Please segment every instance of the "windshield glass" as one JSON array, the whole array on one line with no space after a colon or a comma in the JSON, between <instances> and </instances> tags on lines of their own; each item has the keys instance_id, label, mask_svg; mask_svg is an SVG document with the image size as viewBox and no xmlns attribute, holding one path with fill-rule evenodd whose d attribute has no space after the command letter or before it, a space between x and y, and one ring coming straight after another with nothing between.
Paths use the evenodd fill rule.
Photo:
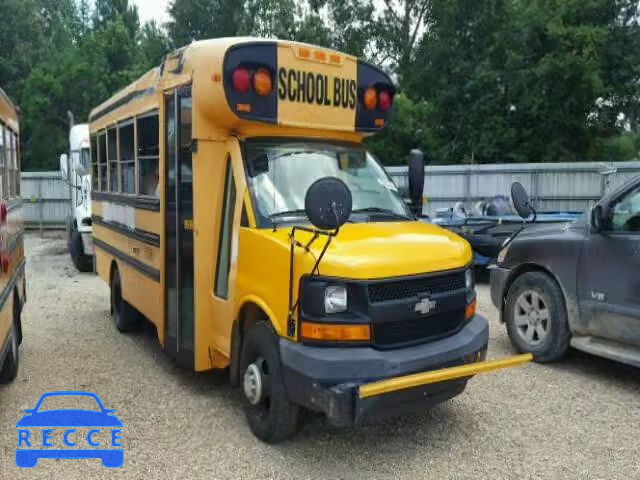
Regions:
<instances>
[{"instance_id":1,"label":"windshield glass","mask_svg":"<svg viewBox=\"0 0 640 480\"><path fill-rule=\"evenodd\" d=\"M331 176L339 178L347 184L352 194L354 211L365 210L369 213L389 214L387 220L403 216L409 217L410 214L395 185L377 161L362 146L314 142L248 142L245 152L248 174L248 182L257 206L256 214L261 224L271 225L273 218L278 217L279 221L286 219L288 212L291 217L304 215L306 191L312 183L321 178Z\"/></svg>"}]
</instances>

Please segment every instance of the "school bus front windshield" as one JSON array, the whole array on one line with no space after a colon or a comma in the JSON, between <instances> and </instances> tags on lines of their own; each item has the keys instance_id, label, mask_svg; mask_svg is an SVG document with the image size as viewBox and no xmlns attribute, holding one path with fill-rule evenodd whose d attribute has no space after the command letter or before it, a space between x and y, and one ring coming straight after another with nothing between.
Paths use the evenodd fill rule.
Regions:
<instances>
[{"instance_id":1,"label":"school bus front windshield","mask_svg":"<svg viewBox=\"0 0 640 480\"><path fill-rule=\"evenodd\" d=\"M276 223L284 223L288 221L300 221L300 217L305 215L305 195L310 185L320 178L335 177L345 182L352 193L354 215L351 221L358 222L408 220L412 218L396 187L375 158L360 145L338 143L273 140L269 141L248 141L245 148L245 158L248 175L248 182L255 204L256 223L261 227L269 227Z\"/></svg>"}]
</instances>

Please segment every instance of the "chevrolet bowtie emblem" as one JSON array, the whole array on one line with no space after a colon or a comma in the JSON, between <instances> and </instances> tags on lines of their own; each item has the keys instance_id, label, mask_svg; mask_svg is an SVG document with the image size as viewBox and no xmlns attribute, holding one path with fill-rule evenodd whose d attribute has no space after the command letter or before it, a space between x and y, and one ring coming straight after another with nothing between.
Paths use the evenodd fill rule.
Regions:
<instances>
[{"instance_id":1,"label":"chevrolet bowtie emblem","mask_svg":"<svg viewBox=\"0 0 640 480\"><path fill-rule=\"evenodd\" d=\"M420 314L425 315L431 311L436 308L437 304L436 301L432 301L427 296L418 302L414 307L414 311Z\"/></svg>"}]
</instances>

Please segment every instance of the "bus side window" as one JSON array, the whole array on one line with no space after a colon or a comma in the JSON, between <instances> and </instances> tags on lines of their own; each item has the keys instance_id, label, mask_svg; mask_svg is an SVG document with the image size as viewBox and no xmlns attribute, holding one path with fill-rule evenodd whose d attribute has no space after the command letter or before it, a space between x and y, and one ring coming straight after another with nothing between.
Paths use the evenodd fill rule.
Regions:
<instances>
[{"instance_id":1,"label":"bus side window","mask_svg":"<svg viewBox=\"0 0 640 480\"><path fill-rule=\"evenodd\" d=\"M8 170L9 180L9 197L14 198L16 194L16 178L15 171L17 167L17 135L14 133L10 133L11 139L11 155L9 158L9 166Z\"/></svg>"},{"instance_id":2,"label":"bus side window","mask_svg":"<svg viewBox=\"0 0 640 480\"><path fill-rule=\"evenodd\" d=\"M233 222L236 199L236 191L232 166L230 156L227 154L226 165L224 199L222 209L218 250L214 287L214 293L217 297L227 299L229 287L229 276L231 261L231 247L233 227Z\"/></svg>"},{"instance_id":3,"label":"bus side window","mask_svg":"<svg viewBox=\"0 0 640 480\"><path fill-rule=\"evenodd\" d=\"M137 118L137 139L138 143L137 147L138 169L138 186L140 195L153 196L159 197L159 117L157 111L149 115Z\"/></svg>"},{"instance_id":4,"label":"bus side window","mask_svg":"<svg viewBox=\"0 0 640 480\"><path fill-rule=\"evenodd\" d=\"M94 134L90 139L91 151L91 168L90 172L92 177L92 189L96 191L98 190L99 181L98 172L98 155L97 138Z\"/></svg>"},{"instance_id":5,"label":"bus side window","mask_svg":"<svg viewBox=\"0 0 640 480\"><path fill-rule=\"evenodd\" d=\"M107 149L109 188L109 192L119 192L118 179L118 159L117 136L117 129L114 127L107 129Z\"/></svg>"},{"instance_id":6,"label":"bus side window","mask_svg":"<svg viewBox=\"0 0 640 480\"><path fill-rule=\"evenodd\" d=\"M120 125L118 134L119 142L120 172L121 177L120 179L122 192L131 194L135 193L135 157L134 134L134 127L133 120Z\"/></svg>"},{"instance_id":7,"label":"bus side window","mask_svg":"<svg viewBox=\"0 0 640 480\"><path fill-rule=\"evenodd\" d=\"M98 140L98 157L99 161L100 187L101 192L107 191L107 153L106 136L106 132L104 132L99 135Z\"/></svg>"},{"instance_id":8,"label":"bus side window","mask_svg":"<svg viewBox=\"0 0 640 480\"><path fill-rule=\"evenodd\" d=\"M0 198L4 197L3 179L5 178L4 171L4 165L6 153L5 152L6 143L5 134L5 129L4 125L0 122L0 176L2 180L0 180L0 188L2 188L0 192Z\"/></svg>"},{"instance_id":9,"label":"bus side window","mask_svg":"<svg viewBox=\"0 0 640 480\"><path fill-rule=\"evenodd\" d=\"M20 142L19 135L15 133L15 150L16 154L15 161L15 184L16 188L15 192L17 197L19 197L21 192L20 187L21 180L20 165Z\"/></svg>"}]
</instances>

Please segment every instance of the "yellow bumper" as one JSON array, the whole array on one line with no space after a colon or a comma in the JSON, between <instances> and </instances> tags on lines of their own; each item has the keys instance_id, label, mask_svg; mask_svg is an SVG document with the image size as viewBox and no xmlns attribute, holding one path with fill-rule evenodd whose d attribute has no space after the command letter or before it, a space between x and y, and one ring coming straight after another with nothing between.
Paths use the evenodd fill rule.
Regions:
<instances>
[{"instance_id":1,"label":"yellow bumper","mask_svg":"<svg viewBox=\"0 0 640 480\"><path fill-rule=\"evenodd\" d=\"M516 366L529 362L534 358L531 354L524 354L496 360L480 362L459 366L424 372L382 380L359 386L358 394L360 399L371 397L439 382L469 377L478 374Z\"/></svg>"}]
</instances>

